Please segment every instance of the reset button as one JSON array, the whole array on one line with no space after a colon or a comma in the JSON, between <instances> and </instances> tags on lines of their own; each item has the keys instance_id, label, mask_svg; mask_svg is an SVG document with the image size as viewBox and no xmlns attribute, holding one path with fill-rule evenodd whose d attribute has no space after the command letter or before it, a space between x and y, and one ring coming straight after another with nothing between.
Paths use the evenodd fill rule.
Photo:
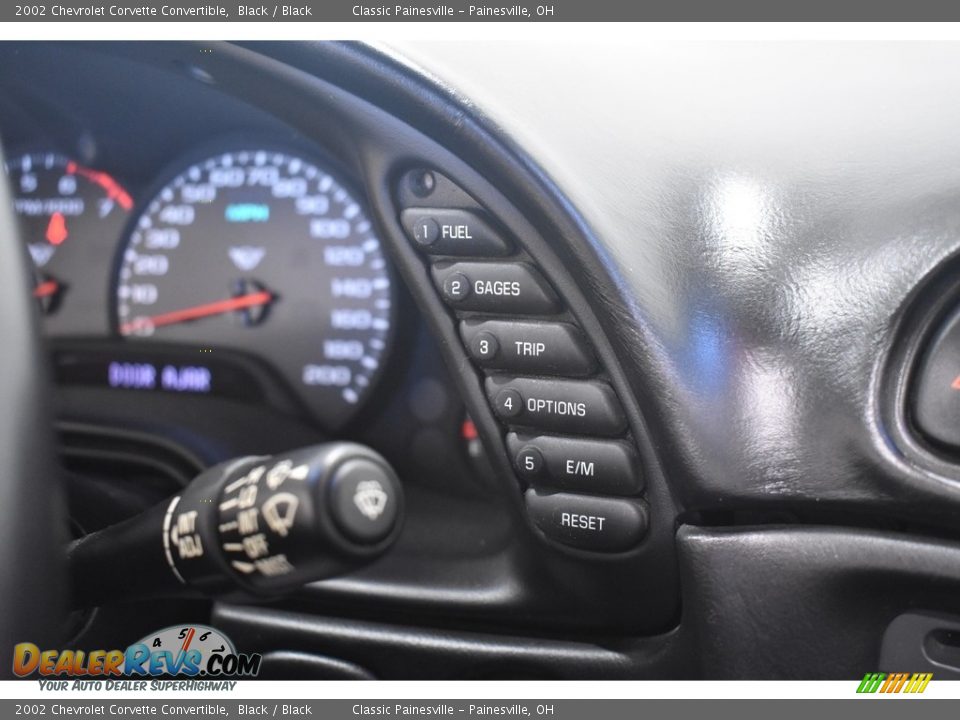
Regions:
<instances>
[{"instance_id":1,"label":"reset button","mask_svg":"<svg viewBox=\"0 0 960 720\"><path fill-rule=\"evenodd\" d=\"M603 552L621 552L631 549L639 543L647 529L647 512L644 504L637 500L608 498L566 493L547 493L529 489L525 496L527 508L535 525L550 539L575 548Z\"/></svg>"}]
</instances>

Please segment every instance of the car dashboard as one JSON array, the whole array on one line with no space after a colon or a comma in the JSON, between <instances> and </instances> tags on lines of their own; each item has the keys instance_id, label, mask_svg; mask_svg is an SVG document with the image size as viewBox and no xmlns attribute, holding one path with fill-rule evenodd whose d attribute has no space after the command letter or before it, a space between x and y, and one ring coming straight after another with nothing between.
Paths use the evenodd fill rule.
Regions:
<instances>
[{"instance_id":1,"label":"car dashboard","mask_svg":"<svg viewBox=\"0 0 960 720\"><path fill-rule=\"evenodd\" d=\"M101 647L199 614L264 656L267 677L400 678L852 677L924 646L924 632L955 630L960 465L956 300L956 146L943 131L960 107L913 82L935 60L914 49L727 45L709 65L699 45L677 54L613 47L591 57L547 47L536 60L520 45L413 44L394 50L344 43L2 43L0 52L0 130L40 327L73 533L78 538L137 515L228 457L271 454L328 441L360 442L386 458L404 486L406 516L395 549L365 569L252 604L193 600L118 602L71 616L74 644ZM268 574L274 556L242 546L251 572ZM927 660L960 675L945 649ZM837 73L819 86L810 60Z\"/></svg>"}]
</instances>

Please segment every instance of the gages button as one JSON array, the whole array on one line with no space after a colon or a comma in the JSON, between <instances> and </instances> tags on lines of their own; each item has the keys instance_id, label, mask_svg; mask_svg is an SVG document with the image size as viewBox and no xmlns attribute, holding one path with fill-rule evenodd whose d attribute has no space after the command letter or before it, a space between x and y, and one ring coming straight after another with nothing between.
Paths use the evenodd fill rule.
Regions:
<instances>
[{"instance_id":1,"label":"gages button","mask_svg":"<svg viewBox=\"0 0 960 720\"><path fill-rule=\"evenodd\" d=\"M453 263L437 263L432 269L434 281L447 303L458 309L503 314L547 314L559 311L560 303L554 291L533 267L522 263L457 262Z\"/></svg>"}]
</instances>

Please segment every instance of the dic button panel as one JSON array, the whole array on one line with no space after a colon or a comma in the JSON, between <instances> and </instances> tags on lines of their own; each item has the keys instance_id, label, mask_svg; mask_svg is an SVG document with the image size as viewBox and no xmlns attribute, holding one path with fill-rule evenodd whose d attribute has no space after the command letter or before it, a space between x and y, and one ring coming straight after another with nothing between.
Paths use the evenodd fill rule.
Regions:
<instances>
[{"instance_id":1,"label":"dic button panel","mask_svg":"<svg viewBox=\"0 0 960 720\"><path fill-rule=\"evenodd\" d=\"M639 546L647 532L649 507L644 498L644 475L630 420L589 334L567 301L541 269L538 259L525 249L524 238L505 231L508 226L442 174L418 168L401 177L397 194L400 199L399 224L429 274L448 317L454 321L470 366L458 361L457 370L481 377L490 408L471 408L478 412L493 411L517 479L525 489L525 505L534 526L550 540L584 552L625 553ZM559 278L560 266L554 265L554 281L574 292L572 277ZM606 358L616 362L608 349Z\"/></svg>"}]
</instances>

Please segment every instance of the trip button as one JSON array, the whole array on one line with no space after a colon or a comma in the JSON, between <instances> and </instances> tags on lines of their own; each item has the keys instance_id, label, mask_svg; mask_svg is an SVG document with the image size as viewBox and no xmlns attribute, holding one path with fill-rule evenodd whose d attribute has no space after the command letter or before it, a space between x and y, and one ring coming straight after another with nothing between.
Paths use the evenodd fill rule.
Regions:
<instances>
[{"instance_id":1,"label":"trip button","mask_svg":"<svg viewBox=\"0 0 960 720\"><path fill-rule=\"evenodd\" d=\"M437 263L432 270L435 284L441 291L446 302L457 309L506 314L544 314L557 312L561 307L553 290L534 268L521 263L458 262L454 263ZM456 278L456 282L447 282L452 278Z\"/></svg>"},{"instance_id":2,"label":"trip button","mask_svg":"<svg viewBox=\"0 0 960 720\"><path fill-rule=\"evenodd\" d=\"M647 511L642 501L597 497L565 493L546 493L531 489L526 492L525 498L528 511L535 525L550 539L568 546L590 551L607 552L621 552L629 550L639 544L647 529Z\"/></svg>"},{"instance_id":3,"label":"trip button","mask_svg":"<svg viewBox=\"0 0 960 720\"><path fill-rule=\"evenodd\" d=\"M460 330L465 344L474 360L488 368L535 374L561 375L571 377L591 375L596 365L593 354L588 348L581 333L575 326L565 323L509 321L486 321L468 320L461 323Z\"/></svg>"},{"instance_id":4,"label":"trip button","mask_svg":"<svg viewBox=\"0 0 960 720\"><path fill-rule=\"evenodd\" d=\"M596 381L549 380L549 379L489 377L486 381L487 393L499 417L510 424L533 427L554 432L607 436L619 436L626 428L626 420L616 395L607 383Z\"/></svg>"},{"instance_id":5,"label":"trip button","mask_svg":"<svg viewBox=\"0 0 960 720\"><path fill-rule=\"evenodd\" d=\"M408 208L401 213L401 222L408 236L425 252L435 254L485 256L500 256L508 254L511 248L507 241L487 223L485 219L478 214L468 210L452 209Z\"/></svg>"},{"instance_id":6,"label":"trip button","mask_svg":"<svg viewBox=\"0 0 960 720\"><path fill-rule=\"evenodd\" d=\"M639 493L644 486L635 449L626 442L615 440L600 440L553 436L522 436L511 432L507 437L507 444L517 472L532 483L567 490L616 495L631 495Z\"/></svg>"}]
</instances>

